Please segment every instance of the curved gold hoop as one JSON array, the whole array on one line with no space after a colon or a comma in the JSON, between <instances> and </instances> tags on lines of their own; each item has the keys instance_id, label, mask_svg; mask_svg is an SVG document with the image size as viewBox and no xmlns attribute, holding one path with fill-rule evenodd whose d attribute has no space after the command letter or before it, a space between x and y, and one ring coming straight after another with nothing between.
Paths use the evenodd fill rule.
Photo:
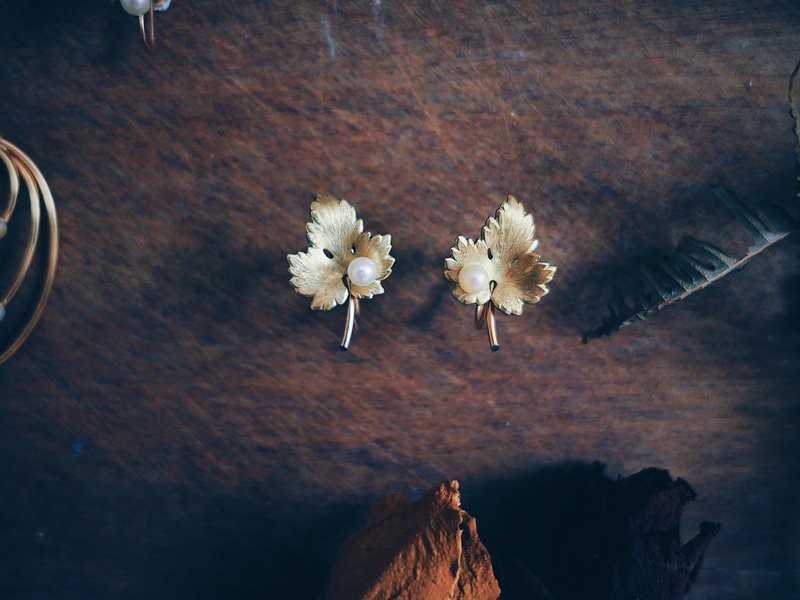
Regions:
<instances>
[{"instance_id":1,"label":"curved gold hoop","mask_svg":"<svg viewBox=\"0 0 800 600\"><path fill-rule=\"evenodd\" d=\"M48 185L35 163L15 145L0 137L0 159L7 168L10 182L10 193L6 208L2 216L3 224L7 227L13 216L21 181L26 189L30 204L31 216L30 235L17 273L9 289L0 299L0 313L5 315L5 308L14 298L29 274L39 245L41 218L41 207L43 203L49 227L47 265L44 281L39 291L34 310L21 330L5 348L0 348L0 365L16 353L29 336L39 320L52 292L58 260L58 223L54 200Z\"/></svg>"}]
</instances>

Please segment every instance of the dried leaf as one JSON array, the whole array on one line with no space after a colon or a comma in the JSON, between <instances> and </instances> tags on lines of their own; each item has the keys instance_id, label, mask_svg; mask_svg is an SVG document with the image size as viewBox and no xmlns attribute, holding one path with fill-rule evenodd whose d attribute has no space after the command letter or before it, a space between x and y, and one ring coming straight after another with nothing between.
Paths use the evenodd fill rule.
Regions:
<instances>
[{"instance_id":1,"label":"dried leaf","mask_svg":"<svg viewBox=\"0 0 800 600\"><path fill-rule=\"evenodd\" d=\"M626 600L634 597L643 600L674 600L683 598L691 582L696 579L704 555L711 541L720 532L720 524L702 521L697 535L685 544L681 545L680 524L683 509L687 503L696 498L696 494L689 484L681 478L673 481L667 471L651 468L619 481L618 495L631 506L638 506L627 517L623 527L627 543L621 546L623 550L613 566L612 585L609 600Z\"/></svg>"},{"instance_id":2,"label":"dried leaf","mask_svg":"<svg viewBox=\"0 0 800 600\"><path fill-rule=\"evenodd\" d=\"M800 166L800 91L795 89L800 85L797 81L798 72L800 72L800 60L796 65L790 77L789 88L789 96L790 112L794 122L794 132L796 139L795 154Z\"/></svg>"},{"instance_id":3,"label":"dried leaf","mask_svg":"<svg viewBox=\"0 0 800 600\"><path fill-rule=\"evenodd\" d=\"M771 225L766 222L725 188L719 187L712 191L730 210L736 219L754 241L743 258L736 259L714 245L689 237L684 238L670 257L657 259L653 264L640 266L641 275L633 304L628 305L618 290L614 289L615 301L610 307L610 313L597 328L584 334L583 341L610 335L629 324L644 319L651 313L680 300L733 272L740 270L748 261L797 229L800 224L779 207L770 205L764 208L763 212L768 215Z\"/></svg>"},{"instance_id":4,"label":"dried leaf","mask_svg":"<svg viewBox=\"0 0 800 600\"><path fill-rule=\"evenodd\" d=\"M495 482L485 500L476 499L484 533L499 577L504 600L542 600L565 599L598 600L679 600L684 597L688 582L696 577L705 551L720 528L719 524L701 523L698 536L681 545L681 519L685 506L697 496L690 485L681 478L673 479L667 471L650 467L628 477L608 478L601 463L552 466L524 478Z\"/></svg>"}]
</instances>

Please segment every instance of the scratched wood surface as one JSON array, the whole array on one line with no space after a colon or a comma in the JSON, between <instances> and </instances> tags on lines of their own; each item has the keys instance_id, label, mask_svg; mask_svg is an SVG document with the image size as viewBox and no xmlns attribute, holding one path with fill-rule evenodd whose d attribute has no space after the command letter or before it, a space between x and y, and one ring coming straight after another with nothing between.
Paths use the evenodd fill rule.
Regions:
<instances>
[{"instance_id":1,"label":"scratched wood surface","mask_svg":"<svg viewBox=\"0 0 800 600\"><path fill-rule=\"evenodd\" d=\"M109 2L59 3L2 0L0 4L0 132L35 158L55 192L63 229L62 256L55 294L40 326L18 356L0 368L0 595L5 598L314 598L340 538L363 522L365 506L390 490L415 496L444 477L462 480L465 504L498 477L518 477L569 461L604 461L611 476L657 465L689 480L700 496L685 516L688 534L702 518L723 523L691 597L701 599L790 598L798 594L800 426L798 301L800 242L790 238L723 282L609 339L581 345L580 333L602 319L611 284L625 267L690 233L742 254L748 241L708 191L721 182L746 201L791 204L798 187L786 93L788 76L800 53L800 6L795 2L469 2L377 1L302 2L179 0L157 18L158 52L148 57L138 38L137 21ZM467 308L452 300L440 269L456 234L477 236L484 220L512 192L534 213L543 256L559 268L549 296L519 317L499 319L502 349L493 355ZM383 295L367 303L350 353L336 351L344 310L317 313L289 287L285 254L304 249L308 205L317 191L350 199L372 233L392 233L397 264Z\"/></svg>"}]
</instances>

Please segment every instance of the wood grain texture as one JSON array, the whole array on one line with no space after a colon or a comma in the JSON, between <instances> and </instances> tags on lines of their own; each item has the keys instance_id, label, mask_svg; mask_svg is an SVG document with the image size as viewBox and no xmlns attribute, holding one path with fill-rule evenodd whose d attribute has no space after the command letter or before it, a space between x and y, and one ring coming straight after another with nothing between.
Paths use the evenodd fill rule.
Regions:
<instances>
[{"instance_id":1,"label":"wood grain texture","mask_svg":"<svg viewBox=\"0 0 800 600\"><path fill-rule=\"evenodd\" d=\"M798 594L800 425L797 239L789 239L729 279L610 339L581 346L579 333L600 321L613 276L645 254L668 251L686 233L732 249L747 242L708 190L722 183L744 200L791 203L797 190L786 81L800 53L800 6L795 2L470 2L374 1L298 2L179 0L157 20L158 52L146 55L134 20L114 4L0 0L0 131L37 161L55 193L63 230L62 262L53 299L41 324L19 355L0 369L0 589L4 598L314 598L338 543L364 521L364 508L391 490L416 497L438 480L458 478L466 490L569 460L605 462L612 474L659 466L691 481L699 496L684 517L691 530L704 518L723 523L691 597L701 599L789 598ZM441 267L456 234L474 234L509 192L534 213L542 257L560 268L545 300L516 318L499 318L502 351L491 354L469 311L451 298ZM308 206L318 191L349 199L372 232L391 233L396 264L384 295L366 303L350 353L336 351L344 312L315 312L289 286L285 254L303 249Z\"/></svg>"}]
</instances>

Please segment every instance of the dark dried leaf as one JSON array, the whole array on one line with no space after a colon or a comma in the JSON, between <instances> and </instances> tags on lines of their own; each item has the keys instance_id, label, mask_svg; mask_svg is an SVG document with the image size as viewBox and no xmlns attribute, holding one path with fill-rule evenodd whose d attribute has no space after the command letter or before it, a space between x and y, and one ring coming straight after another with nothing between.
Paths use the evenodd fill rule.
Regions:
<instances>
[{"instance_id":1,"label":"dark dried leaf","mask_svg":"<svg viewBox=\"0 0 800 600\"><path fill-rule=\"evenodd\" d=\"M790 112L794 122L794 132L797 142L795 148L795 154L800 166L800 92L795 89L800 85L797 81L797 76L800 69L800 60L796 65L790 77L789 90L789 96Z\"/></svg>"},{"instance_id":2,"label":"dark dried leaf","mask_svg":"<svg viewBox=\"0 0 800 600\"><path fill-rule=\"evenodd\" d=\"M712 244L689 237L684 238L670 257L659 258L651 265L640 266L641 277L638 282L638 288L632 295L634 299L633 305L629 306L618 289L614 290L614 303L610 308L610 313L597 328L584 334L583 341L610 335L633 322L645 319L651 312L659 310L700 290L727 275L740 269L752 258L796 230L800 224L779 207L770 204L762 209L769 222L764 220L725 188L719 187L712 191L730 210L736 219L754 241L743 257L736 259Z\"/></svg>"}]
</instances>

